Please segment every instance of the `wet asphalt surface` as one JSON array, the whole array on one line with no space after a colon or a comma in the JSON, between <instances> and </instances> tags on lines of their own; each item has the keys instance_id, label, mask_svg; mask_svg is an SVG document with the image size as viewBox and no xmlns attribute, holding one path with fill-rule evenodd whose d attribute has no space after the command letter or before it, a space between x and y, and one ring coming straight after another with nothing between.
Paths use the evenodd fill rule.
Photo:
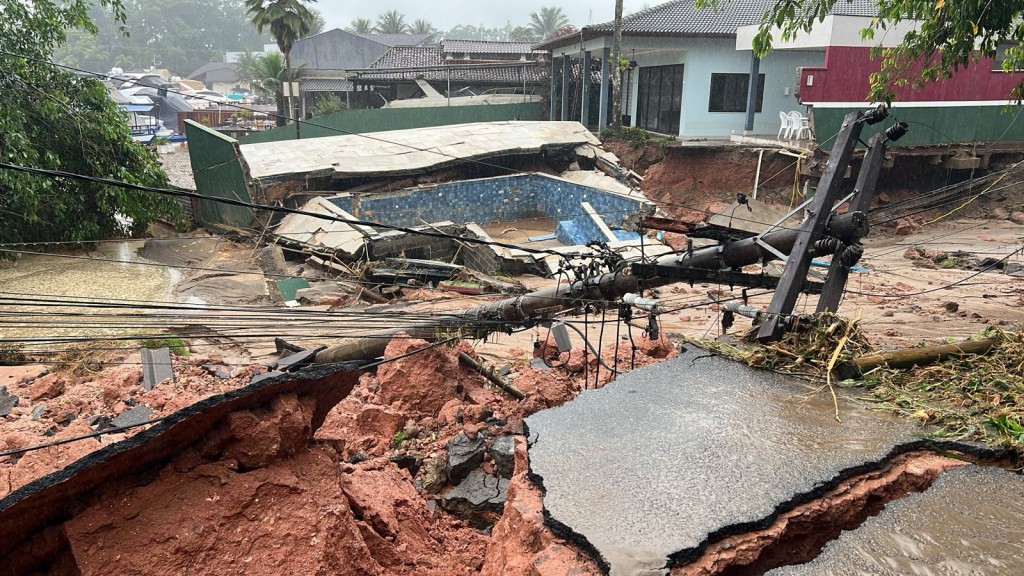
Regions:
<instances>
[{"instance_id":1,"label":"wet asphalt surface","mask_svg":"<svg viewBox=\"0 0 1024 576\"><path fill-rule=\"evenodd\" d=\"M924 430L913 423L870 409L865 403L843 397L840 404L841 423L835 420L830 394L766 371L758 371L693 348L679 358L623 375L603 389L587 391L568 404L528 417L531 471L546 489L545 504L553 529L596 551L614 575L663 574L670 561L695 557L705 542L751 529L795 505L815 498L843 479L872 467L892 454L916 444Z\"/></svg>"},{"instance_id":2,"label":"wet asphalt surface","mask_svg":"<svg viewBox=\"0 0 1024 576\"><path fill-rule=\"evenodd\" d=\"M856 530L846 532L826 546L818 557L806 564L781 568L769 572L772 576L856 575L900 576L909 574L994 576L1024 573L1024 538L1020 529L1024 520L1024 479L1018 474L1000 469L967 466L943 473L928 491L913 494L891 503L878 515L867 520Z\"/></svg>"}]
</instances>

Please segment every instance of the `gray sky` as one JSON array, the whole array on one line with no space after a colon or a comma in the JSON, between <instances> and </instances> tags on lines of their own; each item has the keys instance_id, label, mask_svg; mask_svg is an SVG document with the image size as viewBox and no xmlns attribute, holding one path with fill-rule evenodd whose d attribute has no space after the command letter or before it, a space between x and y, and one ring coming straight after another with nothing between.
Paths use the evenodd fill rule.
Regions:
<instances>
[{"instance_id":1,"label":"gray sky","mask_svg":"<svg viewBox=\"0 0 1024 576\"><path fill-rule=\"evenodd\" d=\"M430 21L437 29L446 30L458 24L483 25L487 27L500 27L511 21L512 26L529 24L530 13L538 11L543 6L560 6L573 25L581 27L589 23L600 23L612 20L615 0L373 0L320 0L312 5L321 12L326 20L328 29L345 27L354 18L361 17L373 20L381 13L394 9L405 15L408 23L420 18ZM646 5L654 6L663 2L657 0L624 0L624 14L634 12Z\"/></svg>"}]
</instances>

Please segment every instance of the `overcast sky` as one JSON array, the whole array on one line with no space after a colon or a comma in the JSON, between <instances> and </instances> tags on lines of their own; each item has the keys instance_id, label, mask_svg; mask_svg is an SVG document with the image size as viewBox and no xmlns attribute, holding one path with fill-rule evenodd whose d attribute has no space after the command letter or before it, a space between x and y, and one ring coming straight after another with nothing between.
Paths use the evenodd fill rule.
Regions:
<instances>
[{"instance_id":1,"label":"overcast sky","mask_svg":"<svg viewBox=\"0 0 1024 576\"><path fill-rule=\"evenodd\" d=\"M572 24L578 27L609 21L613 18L614 0L320 0L312 5L321 12L326 20L328 29L346 27L351 20L360 17L375 20L379 14L394 9L405 15L408 23L421 18L430 22L439 30L447 30L458 24L482 25L489 27L500 27L509 22L514 26L529 24L530 14L545 6L559 6L569 18ZM646 5L654 6L663 2L656 0L624 0L624 10L626 14L637 11Z\"/></svg>"}]
</instances>

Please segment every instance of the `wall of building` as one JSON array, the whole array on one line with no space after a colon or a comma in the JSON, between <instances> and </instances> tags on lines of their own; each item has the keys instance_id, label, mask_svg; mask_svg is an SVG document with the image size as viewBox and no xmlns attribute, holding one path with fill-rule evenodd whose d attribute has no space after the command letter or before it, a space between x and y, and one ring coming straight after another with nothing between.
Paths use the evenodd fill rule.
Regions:
<instances>
[{"instance_id":1,"label":"wall of building","mask_svg":"<svg viewBox=\"0 0 1024 576\"><path fill-rule=\"evenodd\" d=\"M708 112L712 73L735 73L750 74L751 51L736 51L734 39L631 38L624 41L623 58L636 61L638 66L628 74L628 105L624 108L631 117L631 124L635 126L638 107L638 84L640 69L646 66L684 64L684 82L679 137L726 137L734 133L739 134L744 131L746 113ZM762 112L755 114L754 134L776 134L779 127L779 111L799 110L799 103L794 95L797 68L804 66L822 66L826 55L820 51L775 51L760 62L760 73L765 75L765 87Z\"/></svg>"},{"instance_id":2,"label":"wall of building","mask_svg":"<svg viewBox=\"0 0 1024 576\"><path fill-rule=\"evenodd\" d=\"M479 122L506 121L515 120L536 121L541 119L541 106L537 103L514 104L395 109L360 109L348 110L316 118L301 125L300 134L303 139L348 134L358 134ZM281 141L295 139L296 133L294 124L242 137L239 144L246 144Z\"/></svg>"},{"instance_id":3,"label":"wall of building","mask_svg":"<svg viewBox=\"0 0 1024 576\"><path fill-rule=\"evenodd\" d=\"M304 65L311 70L345 70L361 68L367 68L383 55L389 47L374 41L338 29L334 29L297 41L293 46L290 56L293 69Z\"/></svg>"},{"instance_id":4,"label":"wall of building","mask_svg":"<svg viewBox=\"0 0 1024 576\"><path fill-rule=\"evenodd\" d=\"M869 76L880 69L880 60L871 58L869 47L830 46L827 50L826 60L821 66L803 69L800 83L801 101L808 104L827 102L865 102L870 92ZM897 102L972 102L1004 105L1008 103L1010 91L1024 79L1024 73L1009 73L993 69L999 67L989 58L983 58L958 71L950 79L927 83L920 87L908 86L894 88ZM913 69L907 72L909 78L914 79L917 75Z\"/></svg>"}]
</instances>

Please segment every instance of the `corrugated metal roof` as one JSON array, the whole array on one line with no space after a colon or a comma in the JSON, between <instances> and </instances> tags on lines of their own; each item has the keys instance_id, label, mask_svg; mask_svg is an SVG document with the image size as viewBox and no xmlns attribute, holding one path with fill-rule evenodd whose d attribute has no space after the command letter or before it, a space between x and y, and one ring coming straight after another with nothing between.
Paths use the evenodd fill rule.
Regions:
<instances>
[{"instance_id":1,"label":"corrugated metal roof","mask_svg":"<svg viewBox=\"0 0 1024 576\"><path fill-rule=\"evenodd\" d=\"M353 83L349 80L338 78L305 78L300 80L302 92L349 92L353 90Z\"/></svg>"},{"instance_id":2,"label":"corrugated metal roof","mask_svg":"<svg viewBox=\"0 0 1024 576\"><path fill-rule=\"evenodd\" d=\"M533 53L532 42L469 40L446 39L441 41L441 47L444 52L453 53L496 54L529 54Z\"/></svg>"}]
</instances>

